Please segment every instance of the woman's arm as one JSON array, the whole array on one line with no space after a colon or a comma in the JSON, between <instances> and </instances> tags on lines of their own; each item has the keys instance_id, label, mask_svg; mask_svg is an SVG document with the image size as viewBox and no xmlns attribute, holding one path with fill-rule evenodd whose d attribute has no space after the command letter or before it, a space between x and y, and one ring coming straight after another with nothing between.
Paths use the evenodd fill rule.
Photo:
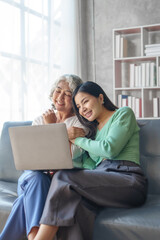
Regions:
<instances>
[{"instance_id":1,"label":"woman's arm","mask_svg":"<svg viewBox=\"0 0 160 240\"><path fill-rule=\"evenodd\" d=\"M97 155L95 156L106 157L110 159L111 159L115 157L119 154L130 139L132 136L137 126L137 131L139 130L138 129L134 114L131 109L127 109L127 111L120 112L113 121L107 133L104 132L103 139L99 139L93 140L85 138L80 137L75 139L74 143L78 146L82 148L92 154ZM100 131L104 131L103 129Z\"/></svg>"},{"instance_id":2,"label":"woman's arm","mask_svg":"<svg viewBox=\"0 0 160 240\"><path fill-rule=\"evenodd\" d=\"M50 109L48 110L40 116L35 119L34 120L32 123L32 125L42 125L51 123L55 123L57 118L56 117L54 110L50 110Z\"/></svg>"}]
</instances>

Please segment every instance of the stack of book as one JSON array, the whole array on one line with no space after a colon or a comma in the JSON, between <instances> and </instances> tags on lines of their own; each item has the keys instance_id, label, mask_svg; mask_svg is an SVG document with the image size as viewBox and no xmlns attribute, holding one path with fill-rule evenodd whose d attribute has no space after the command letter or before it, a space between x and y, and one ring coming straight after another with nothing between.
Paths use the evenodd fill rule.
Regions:
<instances>
[{"instance_id":1,"label":"stack of book","mask_svg":"<svg viewBox=\"0 0 160 240\"><path fill-rule=\"evenodd\" d=\"M116 58L120 58L127 57L127 52L128 44L127 39L123 37L120 35L116 35L115 39L115 43L116 47L114 48L116 49L115 56Z\"/></svg>"},{"instance_id":2,"label":"stack of book","mask_svg":"<svg viewBox=\"0 0 160 240\"><path fill-rule=\"evenodd\" d=\"M136 64L130 64L130 87L153 87L157 85L156 74L156 66L155 62L142 62L144 63Z\"/></svg>"},{"instance_id":3,"label":"stack of book","mask_svg":"<svg viewBox=\"0 0 160 240\"><path fill-rule=\"evenodd\" d=\"M160 54L160 44L148 44L150 45L145 45L145 55L148 56L159 56Z\"/></svg>"},{"instance_id":4,"label":"stack of book","mask_svg":"<svg viewBox=\"0 0 160 240\"><path fill-rule=\"evenodd\" d=\"M132 96L123 94L119 94L118 96L117 103L119 104L117 104L119 108L122 107L127 106L131 108L135 114L136 118L138 118L142 117L142 105L141 98L139 98Z\"/></svg>"}]
</instances>

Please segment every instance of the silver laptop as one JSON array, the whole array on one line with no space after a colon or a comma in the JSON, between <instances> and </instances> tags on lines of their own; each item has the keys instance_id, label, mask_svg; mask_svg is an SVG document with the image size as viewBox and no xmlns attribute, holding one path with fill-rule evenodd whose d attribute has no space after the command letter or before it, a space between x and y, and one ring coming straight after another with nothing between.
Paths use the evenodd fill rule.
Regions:
<instances>
[{"instance_id":1,"label":"silver laptop","mask_svg":"<svg viewBox=\"0 0 160 240\"><path fill-rule=\"evenodd\" d=\"M15 164L17 170L38 170L61 169L69 169L73 168L73 165L71 155L70 148L67 131L65 123L58 123L54 124L35 126L31 126L13 127L9 128L9 133L11 141L12 150Z\"/></svg>"}]
</instances>

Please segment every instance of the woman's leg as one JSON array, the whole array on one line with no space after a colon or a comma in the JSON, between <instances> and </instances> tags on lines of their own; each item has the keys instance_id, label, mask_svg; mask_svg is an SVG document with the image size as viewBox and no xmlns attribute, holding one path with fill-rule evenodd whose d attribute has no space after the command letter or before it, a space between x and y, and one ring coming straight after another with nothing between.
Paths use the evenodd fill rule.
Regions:
<instances>
[{"instance_id":1,"label":"woman's leg","mask_svg":"<svg viewBox=\"0 0 160 240\"><path fill-rule=\"evenodd\" d=\"M35 231L35 227L39 227L39 223L42 213L44 205L48 192L50 185L50 177L45 174L41 172L37 171L27 171L19 178L18 185L18 192L19 196L15 202L13 206L12 210L5 226L0 236L0 240L4 240L8 239L17 240L21 239L21 237L27 234L28 236L31 232L30 238L30 240L32 235L32 231L34 232Z\"/></svg>"},{"instance_id":2,"label":"woman's leg","mask_svg":"<svg viewBox=\"0 0 160 240\"><path fill-rule=\"evenodd\" d=\"M49 176L39 171L33 171L23 183L21 186L24 190L24 199L23 199L25 215L26 227L26 234L31 236L33 234L32 231L35 233L36 227L38 228L39 227L39 223L43 210L46 199L50 185L51 180Z\"/></svg>"},{"instance_id":3,"label":"woman's leg","mask_svg":"<svg viewBox=\"0 0 160 240\"><path fill-rule=\"evenodd\" d=\"M4 228L1 234L0 235L0 240L8 240L12 239L13 240L18 240L24 237L26 232L25 218L23 200L23 196L21 195L16 199L12 208L12 210L8 218Z\"/></svg>"},{"instance_id":4,"label":"woman's leg","mask_svg":"<svg viewBox=\"0 0 160 240\"><path fill-rule=\"evenodd\" d=\"M58 227L41 224L37 235L34 239L35 240L45 240L43 239L52 240L55 235L56 235L56 239L75 240L90 240L92 239L94 223L95 218L97 209L84 201L82 201L78 206L75 216L75 221L73 225L65 227L66 226L62 227L58 228Z\"/></svg>"},{"instance_id":5,"label":"woman's leg","mask_svg":"<svg viewBox=\"0 0 160 240\"><path fill-rule=\"evenodd\" d=\"M45 240L43 239L47 240L45 239L49 240L52 240L55 236L57 232L58 228L57 226L52 226L41 224L41 225L37 234L35 238L33 239L36 240Z\"/></svg>"},{"instance_id":6,"label":"woman's leg","mask_svg":"<svg viewBox=\"0 0 160 240\"><path fill-rule=\"evenodd\" d=\"M70 226L59 227L57 234L57 239L66 240L91 240L93 239L93 235L94 223L97 212L97 208L92 207L89 203L89 205L81 201L81 202L78 206L76 211L74 224Z\"/></svg>"},{"instance_id":7,"label":"woman's leg","mask_svg":"<svg viewBox=\"0 0 160 240\"><path fill-rule=\"evenodd\" d=\"M33 240L36 236L39 229L39 227L32 227L32 228L29 234L28 235L28 240Z\"/></svg>"}]
</instances>

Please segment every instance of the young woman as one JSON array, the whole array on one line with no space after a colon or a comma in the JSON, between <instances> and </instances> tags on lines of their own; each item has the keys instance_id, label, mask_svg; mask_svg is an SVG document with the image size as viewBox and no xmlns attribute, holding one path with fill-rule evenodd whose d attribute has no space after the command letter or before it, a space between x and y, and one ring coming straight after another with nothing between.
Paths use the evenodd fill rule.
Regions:
<instances>
[{"instance_id":1,"label":"young woman","mask_svg":"<svg viewBox=\"0 0 160 240\"><path fill-rule=\"evenodd\" d=\"M39 227L39 223L42 213L50 185L51 179L50 175L45 174L41 171L25 171L20 177L18 183L18 197L14 203L13 207L5 226L0 236L0 240L19 240L27 235L29 240L33 240L37 232ZM74 113L72 106L72 93L78 85L82 84L82 80L77 76L73 75L63 75L56 81L51 90L50 99L54 108L56 112L52 109L47 110L44 114L33 121L33 125L40 125L44 124L64 122L67 126L69 139L73 138L76 129L78 135L84 136L85 134L80 123ZM72 157L73 159L81 156L82 150L72 144L71 147ZM75 126L72 129L71 126Z\"/></svg>"},{"instance_id":2,"label":"young woman","mask_svg":"<svg viewBox=\"0 0 160 240\"><path fill-rule=\"evenodd\" d=\"M129 108L125 107L118 109L109 99L101 87L95 83L91 82L86 82L78 87L73 94L73 103L76 114L83 125L88 128L88 133L87 137L76 137L70 141L85 150L82 161L78 162L82 169L77 169L64 171L64 170L58 172L54 175L41 219L41 226L34 240L50 240L56 235L57 239L66 240L91 240L92 236L94 219L97 210L102 207L134 207L143 204L146 198L147 188L147 181L139 165L139 131L133 111Z\"/></svg>"}]
</instances>

